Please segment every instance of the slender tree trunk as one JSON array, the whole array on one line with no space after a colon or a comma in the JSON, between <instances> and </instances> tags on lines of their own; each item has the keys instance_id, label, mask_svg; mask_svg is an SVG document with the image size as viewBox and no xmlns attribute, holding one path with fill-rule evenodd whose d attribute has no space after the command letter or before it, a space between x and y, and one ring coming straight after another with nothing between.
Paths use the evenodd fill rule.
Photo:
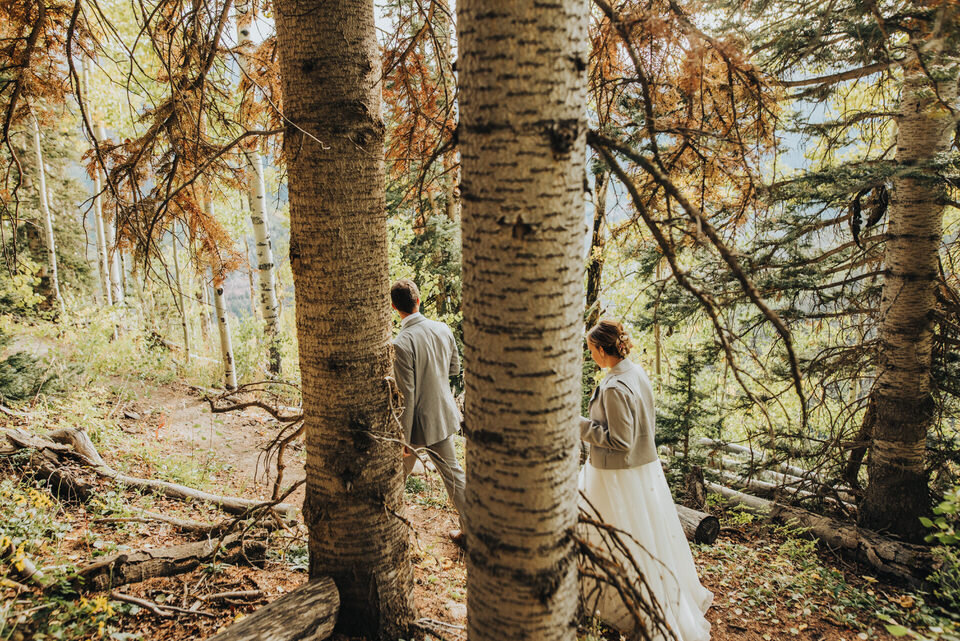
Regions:
<instances>
[{"instance_id":1,"label":"slender tree trunk","mask_svg":"<svg viewBox=\"0 0 960 641\"><path fill-rule=\"evenodd\" d=\"M211 331L211 313L210 315L211 305L209 295L209 289L201 273L199 280L199 293L198 297L201 307L201 311L200 318L202 339L205 345L209 343Z\"/></svg>"},{"instance_id":2,"label":"slender tree trunk","mask_svg":"<svg viewBox=\"0 0 960 641\"><path fill-rule=\"evenodd\" d=\"M252 262L249 241L245 235L244 239L245 251L248 267L247 272L248 276L251 311L252 317L257 320L259 319L256 289L254 282L254 273L256 270Z\"/></svg>"},{"instance_id":3,"label":"slender tree trunk","mask_svg":"<svg viewBox=\"0 0 960 641\"><path fill-rule=\"evenodd\" d=\"M186 298L184 295L184 284L178 256L178 243L175 231L172 231L172 248L175 277L176 294L178 299L184 345L184 362L185 366L189 366L190 356L190 343L188 317L186 303Z\"/></svg>"},{"instance_id":4,"label":"slender tree trunk","mask_svg":"<svg viewBox=\"0 0 960 641\"><path fill-rule=\"evenodd\" d=\"M267 222L266 191L262 165L259 153L253 148L244 153L248 165L247 172L248 188L252 223L256 248L260 308L264 324L268 347L268 370L275 375L279 375L281 371L281 362L279 346L277 342L279 335L279 319L275 277L275 267ZM250 29L252 21L249 2L245 0L237 3L238 62L243 72L247 71L247 52L251 45Z\"/></svg>"},{"instance_id":5,"label":"slender tree trunk","mask_svg":"<svg viewBox=\"0 0 960 641\"><path fill-rule=\"evenodd\" d=\"M307 448L307 484L304 513L309 532L310 577L333 576L342 597L337 630L372 639L393 639L409 634L409 624L415 615L408 529L404 520L401 448L393 441L402 435L391 410L388 381L392 376L383 145L385 129L381 115L381 71L372 0L282 0L276 4L278 47L286 117L297 126L288 128L284 141L288 162L291 221L290 257L293 270Z\"/></svg>"},{"instance_id":6,"label":"slender tree trunk","mask_svg":"<svg viewBox=\"0 0 960 641\"><path fill-rule=\"evenodd\" d=\"M609 172L604 170L596 175L594 191L594 212L591 241L587 263L586 307L588 311L586 322L587 331L599 322L601 312L599 302L599 297L604 259L604 247L605 243L604 226L607 191L609 179Z\"/></svg>"},{"instance_id":7,"label":"slender tree trunk","mask_svg":"<svg viewBox=\"0 0 960 641\"><path fill-rule=\"evenodd\" d=\"M116 220L103 220L105 237L105 244L107 252L107 264L109 275L112 302L115 304L123 305L124 297L121 279L119 250L117 246L116 227ZM102 141L106 139L105 129L102 123L98 123L96 127L97 133L97 138Z\"/></svg>"},{"instance_id":8,"label":"slender tree trunk","mask_svg":"<svg viewBox=\"0 0 960 641\"><path fill-rule=\"evenodd\" d=\"M471 641L514 639L575 639L578 592L575 549L570 536L577 522L577 474L584 289L583 244L586 79L588 8L587 0L566 0L534 6L505 0L463 0L458 6L463 216L464 316L467 457L468 633Z\"/></svg>"},{"instance_id":9,"label":"slender tree trunk","mask_svg":"<svg viewBox=\"0 0 960 641\"><path fill-rule=\"evenodd\" d=\"M447 218L451 221L459 221L461 213L461 202L458 191L460 170L458 166L458 151L455 147L443 155L445 202L445 211ZM452 17L441 11L437 12L440 32L439 42L441 49L442 59L440 63L445 81L451 86L450 95L454 95L455 75L453 67L454 55L451 42L453 34L454 25Z\"/></svg>"},{"instance_id":10,"label":"slender tree trunk","mask_svg":"<svg viewBox=\"0 0 960 641\"><path fill-rule=\"evenodd\" d=\"M230 329L224 297L223 280L218 279L211 268L211 281L213 289L214 306L220 341L222 362L224 367L225 385L226 390L237 389L237 381ZM204 197L204 206L209 217L214 217L213 203L211 198Z\"/></svg>"},{"instance_id":11,"label":"slender tree trunk","mask_svg":"<svg viewBox=\"0 0 960 641\"><path fill-rule=\"evenodd\" d=\"M214 301L220 340L222 361L224 367L225 385L226 390L237 389L237 381L228 316L223 295L223 283L216 281L211 270L211 277L213 281Z\"/></svg>"},{"instance_id":12,"label":"slender tree trunk","mask_svg":"<svg viewBox=\"0 0 960 641\"><path fill-rule=\"evenodd\" d=\"M955 73L950 81L938 81L934 90L916 58L906 61L897 137L897 163L904 169L893 181L885 255L885 274L880 311L881 317L878 375L872 394L876 412L873 426L868 471L869 481L859 515L859 525L880 531L888 531L913 540L923 539L924 530L918 519L930 511L928 476L925 466L925 439L933 418L934 403L931 395L932 327L946 185L934 168L907 169L912 166L924 165L950 149L957 120L937 99L937 95L948 104L955 102L957 83Z\"/></svg>"},{"instance_id":13,"label":"slender tree trunk","mask_svg":"<svg viewBox=\"0 0 960 641\"><path fill-rule=\"evenodd\" d=\"M34 139L38 177L38 188L44 221L45 236L50 274L51 289L56 300L61 316L65 314L65 305L60 291L52 215L50 209L49 196L46 186L45 172L38 119L33 118Z\"/></svg>"},{"instance_id":14,"label":"slender tree trunk","mask_svg":"<svg viewBox=\"0 0 960 641\"><path fill-rule=\"evenodd\" d=\"M654 306L654 322L653 326L654 334L655 358L655 368L657 391L660 392L663 384L662 379L662 344L661 327L658 314L659 302ZM662 266L663 262L662 259L655 265L655 279L659 282L662 278Z\"/></svg>"},{"instance_id":15,"label":"slender tree trunk","mask_svg":"<svg viewBox=\"0 0 960 641\"><path fill-rule=\"evenodd\" d=\"M101 172L99 166L94 176L94 220L97 243L97 260L100 277L100 282L104 303L108 306L113 305L112 292L109 280L109 270L108 253L102 211L102 205L100 193L102 189Z\"/></svg>"}]
</instances>

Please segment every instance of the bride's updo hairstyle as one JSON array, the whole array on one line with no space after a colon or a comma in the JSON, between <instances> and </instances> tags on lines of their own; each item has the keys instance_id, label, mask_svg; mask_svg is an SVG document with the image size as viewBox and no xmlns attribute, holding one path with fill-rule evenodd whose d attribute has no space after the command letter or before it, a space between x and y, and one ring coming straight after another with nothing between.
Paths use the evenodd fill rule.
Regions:
<instances>
[{"instance_id":1,"label":"bride's updo hairstyle","mask_svg":"<svg viewBox=\"0 0 960 641\"><path fill-rule=\"evenodd\" d=\"M587 337L589 341L609 355L621 358L626 358L632 347L632 342L620 322L603 319L589 331Z\"/></svg>"}]
</instances>

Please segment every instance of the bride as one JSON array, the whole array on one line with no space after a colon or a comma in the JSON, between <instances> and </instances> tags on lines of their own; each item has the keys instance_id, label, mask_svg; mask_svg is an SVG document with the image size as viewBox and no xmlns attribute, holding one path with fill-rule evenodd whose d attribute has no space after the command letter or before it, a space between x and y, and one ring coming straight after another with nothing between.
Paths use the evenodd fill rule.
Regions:
<instances>
[{"instance_id":1,"label":"bride","mask_svg":"<svg viewBox=\"0 0 960 641\"><path fill-rule=\"evenodd\" d=\"M597 365L610 371L593 392L589 409L590 418L581 418L581 439L590 446L590 458L580 474L580 487L588 503L587 509L597 514L601 520L625 532L620 537L626 541L652 593L662 608L664 617L679 641L708 641L711 626L704 616L714 596L700 584L688 545L657 455L654 439L655 414L652 387L644 369L627 359L631 343L621 323L602 319L587 335L589 351ZM616 591L608 587L588 602L603 622L625 633L633 632L634 620ZM599 532L590 532L591 541L607 550Z\"/></svg>"}]
</instances>

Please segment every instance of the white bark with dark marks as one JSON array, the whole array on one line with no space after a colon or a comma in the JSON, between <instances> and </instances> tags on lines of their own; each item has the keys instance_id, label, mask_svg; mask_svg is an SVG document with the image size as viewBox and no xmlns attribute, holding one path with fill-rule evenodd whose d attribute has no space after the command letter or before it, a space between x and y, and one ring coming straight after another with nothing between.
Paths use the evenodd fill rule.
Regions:
<instances>
[{"instance_id":1,"label":"white bark with dark marks","mask_svg":"<svg viewBox=\"0 0 960 641\"><path fill-rule=\"evenodd\" d=\"M34 140L38 177L38 189L41 207L44 220L45 240L47 249L51 288L58 306L61 315L65 315L65 305L60 291L55 239L53 229L53 223L46 183L45 171L39 126L37 119L33 117Z\"/></svg>"},{"instance_id":2,"label":"white bark with dark marks","mask_svg":"<svg viewBox=\"0 0 960 641\"><path fill-rule=\"evenodd\" d=\"M464 0L458 4L462 177L463 272L467 458L468 626L470 640L535 639L546 641L575 639L578 590L575 546L571 536L577 521L577 465L584 295L586 81L588 1L568 0L536 5L504 1Z\"/></svg>"},{"instance_id":3,"label":"white bark with dark marks","mask_svg":"<svg viewBox=\"0 0 960 641\"><path fill-rule=\"evenodd\" d=\"M274 259L267 221L266 192L261 156L254 148L243 153L247 166L247 176L251 219L254 235L259 285L259 300L261 316L263 320L267 342L269 372L279 376L281 369L280 354L277 339L279 335L279 318ZM248 64L248 51L252 45L250 31L252 20L249 2L244 1L236 3L238 36L237 59L242 72L247 74Z\"/></svg>"}]
</instances>

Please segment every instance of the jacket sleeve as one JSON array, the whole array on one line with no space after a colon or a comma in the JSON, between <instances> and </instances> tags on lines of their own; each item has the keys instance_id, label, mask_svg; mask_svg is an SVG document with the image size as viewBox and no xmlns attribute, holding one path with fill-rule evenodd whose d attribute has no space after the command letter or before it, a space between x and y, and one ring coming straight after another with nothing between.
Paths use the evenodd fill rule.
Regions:
<instances>
[{"instance_id":1,"label":"jacket sleeve","mask_svg":"<svg viewBox=\"0 0 960 641\"><path fill-rule=\"evenodd\" d=\"M606 422L596 421L582 417L580 426L581 438L586 443L617 451L627 451L631 449L636 438L635 429L635 418L631 403L625 391L615 386L611 386L600 391L602 399Z\"/></svg>"},{"instance_id":2,"label":"jacket sleeve","mask_svg":"<svg viewBox=\"0 0 960 641\"><path fill-rule=\"evenodd\" d=\"M406 443L410 443L412 433L414 414L414 396L415 378L412 354L403 346L394 342L394 375L398 388L404 399L404 409L400 419L404 432L403 437Z\"/></svg>"},{"instance_id":3,"label":"jacket sleeve","mask_svg":"<svg viewBox=\"0 0 960 641\"><path fill-rule=\"evenodd\" d=\"M460 359L457 345L455 337L453 335L452 331L448 331L450 343L452 344L451 359L449 366L449 377L457 376L460 372Z\"/></svg>"}]
</instances>

